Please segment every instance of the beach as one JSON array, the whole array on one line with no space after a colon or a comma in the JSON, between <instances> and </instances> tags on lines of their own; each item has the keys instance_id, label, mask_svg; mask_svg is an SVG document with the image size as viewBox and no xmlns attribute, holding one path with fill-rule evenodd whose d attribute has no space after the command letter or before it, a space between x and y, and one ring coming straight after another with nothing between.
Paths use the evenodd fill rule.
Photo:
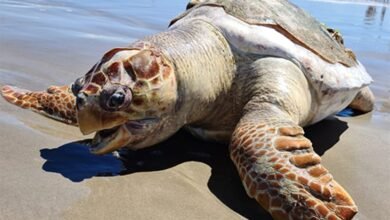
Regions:
<instances>
[{"instance_id":1,"label":"beach","mask_svg":"<svg viewBox=\"0 0 390 220\"><path fill-rule=\"evenodd\" d=\"M74 142L88 137L82 135L77 127L69 126L16 107L0 98L0 213L0 219L204 219L271 219L269 215L247 196L232 163L229 158L227 146L201 141L182 131L157 146L138 152L129 152L126 158L118 158L113 155L99 156L91 155L86 147ZM13 85L31 90L42 90L51 85L67 85L88 71L101 57L104 52L116 47L123 47L140 38L166 29L171 19L184 10L188 1L183 0L163 1L132 1L122 0L116 1L32 0L22 1L6 0L0 2L0 86ZM295 0L294 3L306 10L329 27L333 27L342 33L346 46L352 49L375 81L370 86L376 97L374 112L352 117L334 116L305 129L323 163L335 178L353 197L360 211L355 219L387 219L390 214L390 25L390 5L384 1L313 1Z\"/></svg>"}]
</instances>

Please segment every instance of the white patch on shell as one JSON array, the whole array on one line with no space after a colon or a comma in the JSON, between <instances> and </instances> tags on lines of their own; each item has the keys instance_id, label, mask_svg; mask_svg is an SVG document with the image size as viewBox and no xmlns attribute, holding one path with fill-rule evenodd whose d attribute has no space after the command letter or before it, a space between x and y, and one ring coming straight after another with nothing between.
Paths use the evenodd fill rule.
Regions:
<instances>
[{"instance_id":1,"label":"white patch on shell","mask_svg":"<svg viewBox=\"0 0 390 220\"><path fill-rule=\"evenodd\" d=\"M325 61L310 51L303 47L294 43L289 39L280 33L269 27L255 25L251 25L236 18L226 13L221 7L203 6L192 12L182 19L176 22L171 28L173 28L182 22L186 22L192 19L202 19L212 24L220 29L224 35L233 46L243 52L270 56L283 57L293 61L305 71L307 76L313 81L323 82L328 87L337 90L342 89L361 88L373 81L364 68L360 63L356 66L352 67L347 67L341 64L332 64Z\"/></svg>"},{"instance_id":2,"label":"white patch on shell","mask_svg":"<svg viewBox=\"0 0 390 220\"><path fill-rule=\"evenodd\" d=\"M314 120L318 121L329 115L345 108L352 100L357 93L359 89L371 83L372 79L368 74L363 66L359 61L356 66L348 67L338 63L334 64L327 62L309 50L301 46L296 44L284 35L269 27L249 24L237 18L226 13L221 7L207 6L203 6L193 11L170 27L171 29L196 19L201 19L219 28L233 48L245 53L258 54L258 55L280 57L285 58L295 63L304 73L306 77L317 92L319 104Z\"/></svg>"}]
</instances>

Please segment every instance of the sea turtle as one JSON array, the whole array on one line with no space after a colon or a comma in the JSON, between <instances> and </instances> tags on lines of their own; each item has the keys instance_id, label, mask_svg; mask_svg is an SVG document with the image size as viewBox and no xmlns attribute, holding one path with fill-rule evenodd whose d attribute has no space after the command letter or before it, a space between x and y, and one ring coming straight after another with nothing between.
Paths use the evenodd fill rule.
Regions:
<instances>
[{"instance_id":1,"label":"sea turtle","mask_svg":"<svg viewBox=\"0 0 390 220\"><path fill-rule=\"evenodd\" d=\"M185 12L173 20L166 31L149 36L126 47L112 49L87 73L69 86L51 87L46 92L32 92L9 86L2 87L2 95L10 102L24 108L28 108L55 119L78 126L83 134L97 133L90 143L92 154L104 154L125 147L135 150L151 146L169 137L183 127L202 139L230 143L230 154L249 196L253 198L276 219L350 219L357 213L357 207L351 197L333 178L321 164L321 159L313 150L311 142L305 137L302 127L319 121L349 106L365 112L371 111L373 107L373 96L368 87L372 79L350 50L344 47L343 42L332 37L325 27L304 11L285 0L204 0L190 2Z\"/></svg>"}]
</instances>

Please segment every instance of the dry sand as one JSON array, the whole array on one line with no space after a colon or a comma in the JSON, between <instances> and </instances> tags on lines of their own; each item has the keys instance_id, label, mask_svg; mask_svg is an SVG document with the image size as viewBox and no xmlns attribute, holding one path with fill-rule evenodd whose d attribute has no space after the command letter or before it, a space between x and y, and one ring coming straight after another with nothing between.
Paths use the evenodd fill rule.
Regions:
<instances>
[{"instance_id":1,"label":"dry sand","mask_svg":"<svg viewBox=\"0 0 390 220\"><path fill-rule=\"evenodd\" d=\"M195 139L184 132L180 132L169 140L151 149L127 155L126 161L120 161L113 156L97 157L89 155L87 149L71 142L83 138L77 128L64 125L10 105L0 98L0 206L0 219L213 219L269 219L268 215L246 196L232 164L229 159L226 146L205 143ZM176 1L176 11L171 9L170 5L161 6L165 16L155 20L155 14L146 13L152 11L157 13L154 3L135 3L129 8L131 16L122 18L113 12L129 5L106 7L102 5L70 5L55 3L41 5L32 0L27 3L0 3L0 85L11 84L37 91L52 84L67 84L86 71L96 61L102 53L112 47L123 45L142 35L162 29L170 17L184 7L186 1ZM356 47L358 55L376 81L372 87L377 97L376 109L371 113L355 117L331 118L306 129L325 165L339 182L348 190L358 204L360 212L356 219L387 219L390 213L390 47L385 52ZM125 22L130 22L131 30L126 30ZM136 16L143 10L146 16ZM86 21L80 23L81 18Z\"/></svg>"}]
</instances>

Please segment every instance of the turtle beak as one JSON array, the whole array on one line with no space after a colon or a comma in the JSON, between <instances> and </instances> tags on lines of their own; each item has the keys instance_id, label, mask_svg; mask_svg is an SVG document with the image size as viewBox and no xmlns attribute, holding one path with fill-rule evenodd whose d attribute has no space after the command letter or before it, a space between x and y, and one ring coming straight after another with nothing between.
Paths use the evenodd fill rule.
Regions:
<instances>
[{"instance_id":1,"label":"turtle beak","mask_svg":"<svg viewBox=\"0 0 390 220\"><path fill-rule=\"evenodd\" d=\"M92 108L84 108L81 110L79 110L77 115L80 131L85 135L87 135L99 130L103 130L100 128L104 127L102 123L101 117L101 112L97 111L96 111Z\"/></svg>"}]
</instances>

